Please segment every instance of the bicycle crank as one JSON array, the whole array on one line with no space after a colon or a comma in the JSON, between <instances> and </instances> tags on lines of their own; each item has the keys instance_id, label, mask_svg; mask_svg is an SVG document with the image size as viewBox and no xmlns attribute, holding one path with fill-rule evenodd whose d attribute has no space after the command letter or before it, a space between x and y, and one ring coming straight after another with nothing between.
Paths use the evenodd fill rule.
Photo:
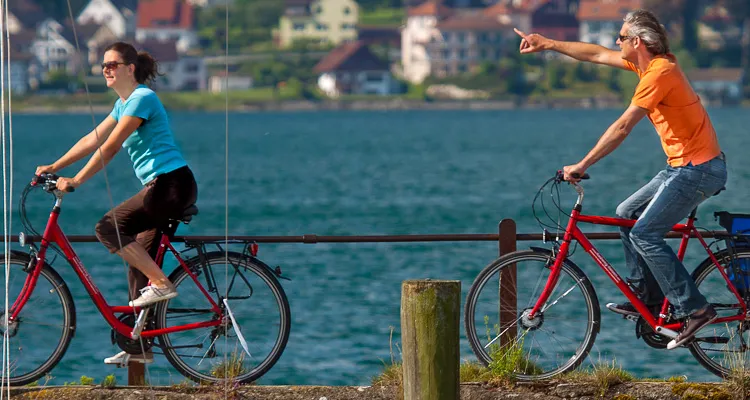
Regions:
<instances>
[{"instance_id":1,"label":"bicycle crank","mask_svg":"<svg viewBox=\"0 0 750 400\"><path fill-rule=\"evenodd\" d=\"M635 333L637 338L641 339L648 345L653 348L660 349L666 349L667 345L671 338L659 334L653 331L653 330L643 318L639 317L636 322Z\"/></svg>"},{"instance_id":2,"label":"bicycle crank","mask_svg":"<svg viewBox=\"0 0 750 400\"><path fill-rule=\"evenodd\" d=\"M113 329L112 328L111 335L112 344L117 344L122 350L129 354L142 354L143 351L148 351L153 346L154 338L150 338L132 339L121 334ZM136 328L136 317L132 314L124 314L118 318L121 322L130 327ZM146 329L155 329L155 323L152 317L146 320L145 325ZM143 349L141 346L141 341L143 345Z\"/></svg>"}]
</instances>

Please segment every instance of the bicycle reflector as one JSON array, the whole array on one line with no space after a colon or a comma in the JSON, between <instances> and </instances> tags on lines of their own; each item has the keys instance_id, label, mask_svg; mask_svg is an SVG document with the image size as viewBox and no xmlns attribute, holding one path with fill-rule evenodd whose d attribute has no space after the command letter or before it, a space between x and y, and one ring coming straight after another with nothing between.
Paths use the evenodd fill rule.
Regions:
<instances>
[{"instance_id":1,"label":"bicycle reflector","mask_svg":"<svg viewBox=\"0 0 750 400\"><path fill-rule=\"evenodd\" d=\"M18 236L19 243L21 247L25 247L26 241L25 234L24 232L20 232Z\"/></svg>"}]
</instances>

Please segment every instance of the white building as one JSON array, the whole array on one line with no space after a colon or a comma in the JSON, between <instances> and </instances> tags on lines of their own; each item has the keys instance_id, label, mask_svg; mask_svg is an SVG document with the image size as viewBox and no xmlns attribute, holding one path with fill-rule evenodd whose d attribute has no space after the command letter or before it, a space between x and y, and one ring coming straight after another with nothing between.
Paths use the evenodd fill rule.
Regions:
<instances>
[{"instance_id":1,"label":"white building","mask_svg":"<svg viewBox=\"0 0 750 400\"><path fill-rule=\"evenodd\" d=\"M420 83L431 74L431 63L426 46L434 40L441 40L441 33L436 29L439 21L453 14L452 10L444 5L431 2L426 2L419 6L409 9L407 21L401 32L402 40L402 46L401 50L403 73L405 79L413 83Z\"/></svg>"},{"instance_id":2,"label":"white building","mask_svg":"<svg viewBox=\"0 0 750 400\"><path fill-rule=\"evenodd\" d=\"M132 37L135 33L137 4L136 0L91 0L83 9L75 21L80 24L86 24L93 23L107 26L115 35L118 38Z\"/></svg>"},{"instance_id":3,"label":"white building","mask_svg":"<svg viewBox=\"0 0 750 400\"><path fill-rule=\"evenodd\" d=\"M252 88L253 82L252 77L229 74L229 77L223 72L218 74L211 76L208 83L208 90L213 93L219 93L227 91L244 90Z\"/></svg>"},{"instance_id":4,"label":"white building","mask_svg":"<svg viewBox=\"0 0 750 400\"><path fill-rule=\"evenodd\" d=\"M177 49L177 42L173 40L161 42L161 41L150 40L150 41L135 44L138 50L144 50L148 52L157 60L159 67L159 72L165 75L157 77L154 86L158 90L174 91L187 90L206 90L208 75L207 68L203 59L204 58L188 56L179 53Z\"/></svg>"},{"instance_id":5,"label":"white building","mask_svg":"<svg viewBox=\"0 0 750 400\"><path fill-rule=\"evenodd\" d=\"M577 16L580 22L579 35L581 42L594 43L612 49L618 49L616 42L619 31L623 24L623 19L628 12L641 8L641 0L580 0Z\"/></svg>"},{"instance_id":6,"label":"white building","mask_svg":"<svg viewBox=\"0 0 750 400\"><path fill-rule=\"evenodd\" d=\"M337 97L343 94L368 94L387 95L395 93L398 87L398 81L394 79L389 69L389 65L375 56L362 41L343 44L333 50L328 54L314 67L314 72L319 73L318 84L319 88L330 97Z\"/></svg>"}]
</instances>

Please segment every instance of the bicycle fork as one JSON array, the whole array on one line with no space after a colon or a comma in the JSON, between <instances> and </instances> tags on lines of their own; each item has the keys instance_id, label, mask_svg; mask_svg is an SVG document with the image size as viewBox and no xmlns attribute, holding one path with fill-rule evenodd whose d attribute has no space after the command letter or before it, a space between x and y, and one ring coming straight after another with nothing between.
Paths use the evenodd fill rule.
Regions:
<instances>
[{"instance_id":1,"label":"bicycle fork","mask_svg":"<svg viewBox=\"0 0 750 400\"><path fill-rule=\"evenodd\" d=\"M550 274L543 290L532 309L528 314L528 318L531 320L535 318L538 312L544 311L544 307L558 282L563 262L566 259L571 242L573 238L572 231L576 220L577 214L574 208L574 214L570 219L561 244L557 252L553 251L550 256L550 260L547 261L547 266L554 256L554 262L550 268Z\"/></svg>"}]
</instances>

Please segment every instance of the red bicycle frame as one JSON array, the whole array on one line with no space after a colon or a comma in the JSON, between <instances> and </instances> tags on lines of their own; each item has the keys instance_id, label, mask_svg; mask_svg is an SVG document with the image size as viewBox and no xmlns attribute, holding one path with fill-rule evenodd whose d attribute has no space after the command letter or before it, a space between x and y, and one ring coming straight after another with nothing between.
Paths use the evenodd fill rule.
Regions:
<instances>
[{"instance_id":1,"label":"red bicycle frame","mask_svg":"<svg viewBox=\"0 0 750 400\"><path fill-rule=\"evenodd\" d=\"M110 306L106 301L72 247L69 241L58 224L61 199L58 197L50 216L42 238L34 269L28 274L23 288L12 306L9 321L17 320L19 314L28 300L36 285L37 281L45 262L45 255L50 243L56 243L64 253L69 263L75 271L101 314L113 329L128 338L135 339L132 334L133 328L120 321L114 314L135 313L140 312L140 307L122 306ZM162 235L155 262L161 266L167 249L171 252L178 261L181 267L187 272L211 305L211 309L218 317L213 320L157 329L145 329L140 333L140 337L150 338L170 333L208 327L218 326L223 323L225 317L221 309L201 284L194 273L187 266L173 246L166 235Z\"/></svg>"},{"instance_id":2,"label":"red bicycle frame","mask_svg":"<svg viewBox=\"0 0 750 400\"><path fill-rule=\"evenodd\" d=\"M672 333L676 334L682 327L681 321L665 325L669 304L668 300L665 298L658 317L653 316L646 306L623 280L610 264L588 239L576 224L580 222L598 225L624 227L633 227L637 220L609 217L581 215L581 207L578 202L572 212L561 244L550 274L542 293L531 311L530 315L531 319L544 307L557 283L563 263L567 256L570 245L573 240L578 241L583 248L607 275L634 306L649 325L655 332ZM726 281L728 286L739 302L735 306L742 310L738 315L718 318L714 323L722 323L733 321L744 320L746 313L746 304L713 254L698 230L694 227L694 217L691 213L686 224L675 224L672 230L683 234L677 256L681 262L684 258L689 238L693 236L698 239L721 274Z\"/></svg>"}]
</instances>

